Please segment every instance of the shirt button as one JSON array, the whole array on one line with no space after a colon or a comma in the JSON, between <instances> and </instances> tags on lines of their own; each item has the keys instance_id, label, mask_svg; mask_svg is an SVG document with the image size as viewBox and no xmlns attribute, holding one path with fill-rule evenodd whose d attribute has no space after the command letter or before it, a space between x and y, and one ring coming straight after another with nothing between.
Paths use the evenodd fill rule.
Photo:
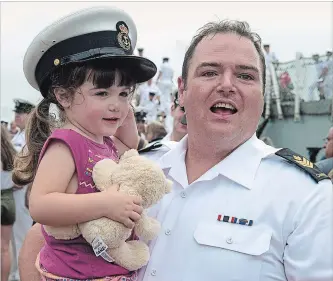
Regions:
<instances>
[{"instance_id":1,"label":"shirt button","mask_svg":"<svg viewBox=\"0 0 333 281\"><path fill-rule=\"evenodd\" d=\"M226 241L228 244L232 244L233 243L233 239L230 237L229 236L226 240Z\"/></svg>"},{"instance_id":2,"label":"shirt button","mask_svg":"<svg viewBox=\"0 0 333 281\"><path fill-rule=\"evenodd\" d=\"M171 234L171 230L169 229L168 228L165 232L166 235L170 235Z\"/></svg>"},{"instance_id":3,"label":"shirt button","mask_svg":"<svg viewBox=\"0 0 333 281\"><path fill-rule=\"evenodd\" d=\"M152 277L153 276L156 276L156 270L154 268L151 272Z\"/></svg>"},{"instance_id":4,"label":"shirt button","mask_svg":"<svg viewBox=\"0 0 333 281\"><path fill-rule=\"evenodd\" d=\"M182 198L186 198L186 193L185 192L181 192L181 196Z\"/></svg>"}]
</instances>

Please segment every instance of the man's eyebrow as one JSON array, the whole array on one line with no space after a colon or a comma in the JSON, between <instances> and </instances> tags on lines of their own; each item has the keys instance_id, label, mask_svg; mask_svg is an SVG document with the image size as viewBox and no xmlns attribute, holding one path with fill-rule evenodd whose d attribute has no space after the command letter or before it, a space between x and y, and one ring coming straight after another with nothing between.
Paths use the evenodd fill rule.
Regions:
<instances>
[{"instance_id":1,"label":"man's eyebrow","mask_svg":"<svg viewBox=\"0 0 333 281\"><path fill-rule=\"evenodd\" d=\"M203 62L199 64L197 68L198 69L205 67L219 67L223 66L219 63L213 62ZM251 70L255 72L259 73L259 71L257 67L250 65L236 65L236 69L247 70Z\"/></svg>"},{"instance_id":2,"label":"man's eyebrow","mask_svg":"<svg viewBox=\"0 0 333 281\"><path fill-rule=\"evenodd\" d=\"M214 62L203 62L199 64L197 68L197 69L205 67L220 67L221 65L221 64Z\"/></svg>"},{"instance_id":3,"label":"man's eyebrow","mask_svg":"<svg viewBox=\"0 0 333 281\"><path fill-rule=\"evenodd\" d=\"M250 65L238 65L237 64L236 69L247 70L251 70L255 72L259 73L259 71L257 67Z\"/></svg>"}]
</instances>

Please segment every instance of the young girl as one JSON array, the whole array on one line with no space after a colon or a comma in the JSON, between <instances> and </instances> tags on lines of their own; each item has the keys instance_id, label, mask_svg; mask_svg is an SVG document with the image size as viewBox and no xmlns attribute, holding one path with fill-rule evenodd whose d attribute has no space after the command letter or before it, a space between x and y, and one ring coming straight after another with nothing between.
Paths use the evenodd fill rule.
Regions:
<instances>
[{"instance_id":1,"label":"young girl","mask_svg":"<svg viewBox=\"0 0 333 281\"><path fill-rule=\"evenodd\" d=\"M71 15L59 21L38 35L27 51L25 59L25 74L31 85L36 86L36 82L44 98L32 114L27 130L27 146L16 162L15 177L21 184L33 181L29 204L31 215L36 222L50 226L67 226L105 217L118 221L131 229L139 218L142 211L140 198L117 193L117 186L103 193L97 192L91 176L95 163L105 158L111 158L116 162L125 151L138 146L138 134L130 101L136 83L146 81L156 74L156 66L147 59L132 56L136 38L136 28L130 17L122 11L109 8L93 8ZM136 274L96 256L92 248L82 237L70 240L58 240L48 235L42 227L46 243L39 256L38 268L45 280L136 280ZM51 103L57 106L60 113L61 127L57 126L56 121L49 113ZM41 53L36 42L53 42L58 42Z\"/></svg>"}]
</instances>

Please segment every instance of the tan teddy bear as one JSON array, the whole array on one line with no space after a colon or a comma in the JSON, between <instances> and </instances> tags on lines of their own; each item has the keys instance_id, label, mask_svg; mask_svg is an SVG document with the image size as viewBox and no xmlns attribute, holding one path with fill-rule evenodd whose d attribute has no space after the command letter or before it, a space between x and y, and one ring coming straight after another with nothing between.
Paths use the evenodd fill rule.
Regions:
<instances>
[{"instance_id":1,"label":"tan teddy bear","mask_svg":"<svg viewBox=\"0 0 333 281\"><path fill-rule=\"evenodd\" d=\"M157 236L160 229L160 225L158 221L150 217L148 217L145 210L134 228L134 233L144 241L135 240L129 241L126 240L132 235L132 229L129 229L122 224L107 218L101 218L74 226L57 228L53 227L45 226L45 230L48 234L53 236L58 239L73 239L81 234L92 246L96 255L100 256L110 262L114 262L119 265L131 271L136 270L147 264L150 256L148 247L145 242L152 240ZM105 159L97 162L93 170L93 179L98 189L102 192L112 185L116 184L119 185L119 191L132 195L140 196L142 199L142 207L146 209L157 203L165 194L171 191L172 182L167 180L163 172L157 164L147 158L140 156L136 150L128 150L121 158L118 164L110 159Z\"/></svg>"}]
</instances>

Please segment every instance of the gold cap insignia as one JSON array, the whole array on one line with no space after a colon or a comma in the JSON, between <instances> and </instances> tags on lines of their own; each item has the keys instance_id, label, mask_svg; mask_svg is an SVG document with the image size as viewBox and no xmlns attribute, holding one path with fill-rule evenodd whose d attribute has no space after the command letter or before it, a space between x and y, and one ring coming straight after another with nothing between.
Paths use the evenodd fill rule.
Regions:
<instances>
[{"instance_id":1,"label":"gold cap insignia","mask_svg":"<svg viewBox=\"0 0 333 281\"><path fill-rule=\"evenodd\" d=\"M131 49L131 43L130 39L128 35L129 31L127 25L123 22L118 22L117 25L118 34L117 35L117 39L119 44L123 49L127 50L127 51Z\"/></svg>"},{"instance_id":2,"label":"gold cap insignia","mask_svg":"<svg viewBox=\"0 0 333 281\"><path fill-rule=\"evenodd\" d=\"M59 59L55 59L54 62L55 67L56 66L59 65L60 61Z\"/></svg>"}]
</instances>

